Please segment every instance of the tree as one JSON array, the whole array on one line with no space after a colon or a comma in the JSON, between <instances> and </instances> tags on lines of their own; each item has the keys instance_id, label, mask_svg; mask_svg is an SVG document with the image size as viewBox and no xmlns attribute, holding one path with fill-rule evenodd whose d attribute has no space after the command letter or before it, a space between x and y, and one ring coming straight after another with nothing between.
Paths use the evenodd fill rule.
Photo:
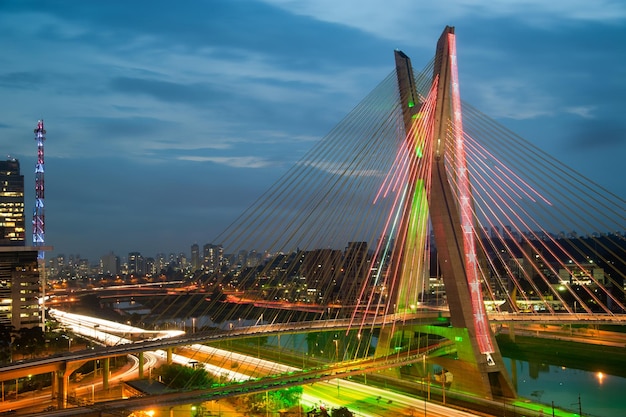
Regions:
<instances>
[{"instance_id":1,"label":"tree","mask_svg":"<svg viewBox=\"0 0 626 417\"><path fill-rule=\"evenodd\" d=\"M11 359L12 339L14 332L13 326L7 325L0 323L0 363L5 363L10 362Z\"/></svg>"},{"instance_id":2,"label":"tree","mask_svg":"<svg viewBox=\"0 0 626 417\"><path fill-rule=\"evenodd\" d=\"M17 332L17 336L14 341L15 350L18 351L24 355L28 354L32 356L44 350L45 346L45 337L41 327L33 327L31 328L20 328Z\"/></svg>"},{"instance_id":3,"label":"tree","mask_svg":"<svg viewBox=\"0 0 626 417\"><path fill-rule=\"evenodd\" d=\"M186 388L203 388L210 387L216 380L203 368L193 368L177 364L165 364L156 369L155 374L161 377L162 382L171 388L177 389Z\"/></svg>"},{"instance_id":4,"label":"tree","mask_svg":"<svg viewBox=\"0 0 626 417\"><path fill-rule=\"evenodd\" d=\"M276 390L271 393L273 396L274 401L278 406L280 408L290 408L300 403L303 391L302 386L294 386L284 389Z\"/></svg>"},{"instance_id":5,"label":"tree","mask_svg":"<svg viewBox=\"0 0 626 417\"><path fill-rule=\"evenodd\" d=\"M241 405L251 414L264 414L267 409L272 410L290 409L296 406L299 406L303 390L302 386L294 386L292 387L266 392L251 394L241 397L245 399Z\"/></svg>"},{"instance_id":6,"label":"tree","mask_svg":"<svg viewBox=\"0 0 626 417\"><path fill-rule=\"evenodd\" d=\"M331 417L354 417L354 415L348 408L344 407L339 407L341 408L333 409L331 411Z\"/></svg>"}]
</instances>

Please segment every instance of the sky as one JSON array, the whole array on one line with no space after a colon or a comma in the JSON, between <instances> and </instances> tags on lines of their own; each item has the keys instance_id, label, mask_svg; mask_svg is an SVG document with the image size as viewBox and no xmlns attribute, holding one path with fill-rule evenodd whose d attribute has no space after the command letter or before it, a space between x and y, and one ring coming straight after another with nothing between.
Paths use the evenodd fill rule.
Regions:
<instances>
[{"instance_id":1,"label":"sky","mask_svg":"<svg viewBox=\"0 0 626 417\"><path fill-rule=\"evenodd\" d=\"M220 243L212 241L394 69L393 51L398 48L410 56L415 69L421 69L433 58L436 41L447 24L456 29L461 96L463 100L620 197L626 197L626 2L619 0L508 0L502 3L479 0L420 1L410 0L216 0L164 1L0 0L0 153L19 159L26 184L27 245L32 242L30 224L34 202L34 168L38 154L33 132L39 118L45 121L45 186L46 244L55 247L49 255L80 256L94 262L111 251L122 257L135 250L148 257L161 253L190 253L191 244Z\"/></svg>"}]
</instances>

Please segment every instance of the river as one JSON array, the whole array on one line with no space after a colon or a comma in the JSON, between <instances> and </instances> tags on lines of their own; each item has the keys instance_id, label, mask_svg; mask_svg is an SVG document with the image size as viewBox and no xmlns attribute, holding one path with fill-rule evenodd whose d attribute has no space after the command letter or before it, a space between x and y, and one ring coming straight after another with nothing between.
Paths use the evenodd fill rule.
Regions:
<instances>
[{"instance_id":1,"label":"river","mask_svg":"<svg viewBox=\"0 0 626 417\"><path fill-rule=\"evenodd\" d=\"M513 382L519 396L537 402L546 404L546 416L551 416L551 405L553 401L555 407L576 412L582 411L582 416L607 417L621 417L626 415L626 378L620 377L599 372L591 372L551 365L521 361L504 358Z\"/></svg>"},{"instance_id":2,"label":"river","mask_svg":"<svg viewBox=\"0 0 626 417\"><path fill-rule=\"evenodd\" d=\"M503 357L515 388L519 396L536 403L542 403L546 405L545 412L546 417L552 416L552 402L556 408L575 412L581 410L583 416L596 417L621 417L626 416L626 378L613 375L608 372L593 372L544 363L520 360ZM285 335L282 342L276 337L269 337L265 344L284 347L288 346L295 350L306 350L310 352L311 347L307 348L306 335ZM224 329L231 327L247 326L257 324L254 320L233 321L226 323L213 324L208 317L199 317L196 323L187 322L187 326L205 326L215 325ZM508 410L506 416L522 416L513 410Z\"/></svg>"}]
</instances>

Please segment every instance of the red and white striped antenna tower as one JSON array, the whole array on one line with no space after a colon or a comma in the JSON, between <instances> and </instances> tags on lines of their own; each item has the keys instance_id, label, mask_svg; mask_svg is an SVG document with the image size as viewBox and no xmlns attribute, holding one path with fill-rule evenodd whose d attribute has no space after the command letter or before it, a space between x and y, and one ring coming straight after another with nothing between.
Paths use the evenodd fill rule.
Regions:
<instances>
[{"instance_id":1,"label":"red and white striped antenna tower","mask_svg":"<svg viewBox=\"0 0 626 417\"><path fill-rule=\"evenodd\" d=\"M43 120L38 120L37 127L34 131L37 144L38 154L37 163L35 169L35 190L36 198L33 217L33 247L44 246L45 240L45 225L44 188L44 145L46 132L44 128L44 124ZM44 251L40 250L38 254L39 259L44 259Z\"/></svg>"}]
</instances>

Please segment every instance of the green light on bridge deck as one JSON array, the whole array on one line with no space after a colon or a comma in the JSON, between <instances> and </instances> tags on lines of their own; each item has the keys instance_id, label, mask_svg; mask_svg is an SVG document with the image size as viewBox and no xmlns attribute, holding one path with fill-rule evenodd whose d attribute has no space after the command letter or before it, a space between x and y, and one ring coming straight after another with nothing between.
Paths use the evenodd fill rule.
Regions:
<instances>
[{"instance_id":1,"label":"green light on bridge deck","mask_svg":"<svg viewBox=\"0 0 626 417\"><path fill-rule=\"evenodd\" d=\"M413 108L415 105L414 101L409 101L408 103L408 107L411 108Z\"/></svg>"},{"instance_id":2,"label":"green light on bridge deck","mask_svg":"<svg viewBox=\"0 0 626 417\"><path fill-rule=\"evenodd\" d=\"M415 150L416 154L416 155L418 158L422 158L423 156L422 150L421 146L417 146Z\"/></svg>"},{"instance_id":3,"label":"green light on bridge deck","mask_svg":"<svg viewBox=\"0 0 626 417\"><path fill-rule=\"evenodd\" d=\"M464 339L460 336L455 336L455 342L462 342L463 340Z\"/></svg>"}]
</instances>

